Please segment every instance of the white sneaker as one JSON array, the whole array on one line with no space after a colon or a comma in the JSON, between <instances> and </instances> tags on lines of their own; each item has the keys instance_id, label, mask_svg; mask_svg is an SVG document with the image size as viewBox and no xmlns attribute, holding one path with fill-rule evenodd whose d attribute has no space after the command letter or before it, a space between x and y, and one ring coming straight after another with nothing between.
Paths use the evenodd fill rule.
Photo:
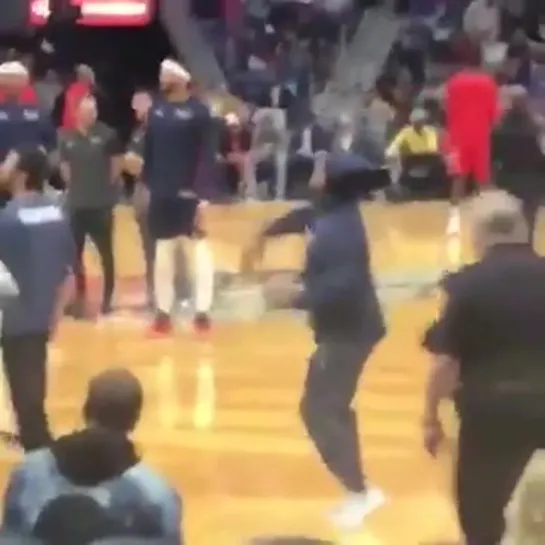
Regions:
<instances>
[{"instance_id":1,"label":"white sneaker","mask_svg":"<svg viewBox=\"0 0 545 545\"><path fill-rule=\"evenodd\" d=\"M449 212L449 216L447 226L447 235L459 235L461 228L461 223L460 212L457 207L452 207Z\"/></svg>"},{"instance_id":2,"label":"white sneaker","mask_svg":"<svg viewBox=\"0 0 545 545\"><path fill-rule=\"evenodd\" d=\"M379 488L368 488L365 492L359 493L351 493L348 497L332 514L332 520L335 525L344 529L354 529L361 525L366 516L367 516L383 505L386 500L384 493Z\"/></svg>"}]
</instances>

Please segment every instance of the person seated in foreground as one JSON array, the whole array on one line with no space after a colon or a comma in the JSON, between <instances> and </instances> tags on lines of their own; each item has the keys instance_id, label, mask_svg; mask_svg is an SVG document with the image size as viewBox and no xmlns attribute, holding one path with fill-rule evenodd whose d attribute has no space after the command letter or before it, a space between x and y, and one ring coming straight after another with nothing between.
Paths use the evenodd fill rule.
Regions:
<instances>
[{"instance_id":1,"label":"person seated in foreground","mask_svg":"<svg viewBox=\"0 0 545 545\"><path fill-rule=\"evenodd\" d=\"M153 538L159 538L175 545L183 542L181 530L181 500L176 491L157 473L140 459L135 446L128 436L138 424L143 404L143 393L140 383L129 371L122 369L107 369L90 380L83 410L85 427L59 438L48 447L25 455L22 462L11 472L4 502L2 531L29 537L36 537L35 531L41 515L51 503L63 496L78 494L92 498L107 511L117 530L117 535Z\"/></svg>"}]
</instances>

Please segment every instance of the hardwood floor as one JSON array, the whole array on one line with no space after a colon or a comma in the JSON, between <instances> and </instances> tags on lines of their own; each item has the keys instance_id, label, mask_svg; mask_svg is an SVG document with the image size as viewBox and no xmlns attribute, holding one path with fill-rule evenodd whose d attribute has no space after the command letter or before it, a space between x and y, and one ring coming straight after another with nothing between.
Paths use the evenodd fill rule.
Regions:
<instances>
[{"instance_id":1,"label":"hardwood floor","mask_svg":"<svg viewBox=\"0 0 545 545\"><path fill-rule=\"evenodd\" d=\"M339 537L328 524L327 511L341 495L341 490L322 466L301 426L297 407L312 341L301 319L270 315L254 321L217 323L208 343L200 341L182 329L172 339L155 341L145 338L141 322L112 321L86 324L65 321L52 350L48 405L54 431L66 431L79 422L80 406L88 378L107 366L128 366L142 379L146 393L146 408L135 436L146 459L169 477L180 490L185 502L184 525L189 545L239 545L256 536L275 535L314 536L345 544L417 545L448 541L458 536L449 494L452 449L448 449L435 461L427 457L421 446L419 421L427 359L419 347L421 331L437 310L437 301L433 298L425 300L392 300L387 306L389 334L367 365L359 390L358 401L365 467L371 480L385 489L390 502L370 518L361 532ZM366 214L374 265L379 278L391 275L411 277L422 271L438 271L444 262L441 237L446 219L445 207L432 203L384 207L371 204ZM286 205L253 205L209 209L207 221L220 270L238 271L241 248L265 221L279 213ZM143 272L136 229L129 209L119 210L116 237L118 278L138 277ZM266 256L264 267L281 269L301 265L303 242L294 238L275 242ZM19 455L2 449L0 476L4 479ZM89 252L89 269L96 268L96 258Z\"/></svg>"}]
</instances>

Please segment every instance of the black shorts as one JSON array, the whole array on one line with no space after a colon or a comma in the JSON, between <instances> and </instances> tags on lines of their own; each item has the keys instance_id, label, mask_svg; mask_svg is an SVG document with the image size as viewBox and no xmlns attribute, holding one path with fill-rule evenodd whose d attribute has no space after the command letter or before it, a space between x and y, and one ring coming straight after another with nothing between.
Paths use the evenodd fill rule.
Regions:
<instances>
[{"instance_id":1,"label":"black shorts","mask_svg":"<svg viewBox=\"0 0 545 545\"><path fill-rule=\"evenodd\" d=\"M169 239L181 236L185 236L192 237L195 233L195 224L198 202L196 198L179 197L159 198L151 196L148 211L148 217L149 229L151 237L155 239Z\"/></svg>"}]
</instances>

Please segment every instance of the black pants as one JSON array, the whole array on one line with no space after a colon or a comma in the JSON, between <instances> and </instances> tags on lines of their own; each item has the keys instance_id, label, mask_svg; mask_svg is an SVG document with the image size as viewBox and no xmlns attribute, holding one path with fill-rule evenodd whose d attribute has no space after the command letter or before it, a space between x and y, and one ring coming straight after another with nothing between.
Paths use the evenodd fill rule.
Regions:
<instances>
[{"instance_id":1,"label":"black pants","mask_svg":"<svg viewBox=\"0 0 545 545\"><path fill-rule=\"evenodd\" d=\"M310 360L300 407L301 415L307 431L315 445L322 460L327 467L350 492L362 492L365 488L365 481L361 465L356 413L351 406L362 370L371 350L360 342L334 341L320 343Z\"/></svg>"},{"instance_id":2,"label":"black pants","mask_svg":"<svg viewBox=\"0 0 545 545\"><path fill-rule=\"evenodd\" d=\"M470 417L461 419L456 477L456 486L458 509L460 524L468 545L499 545L505 528L504 519L504 510L521 475L525 466L536 449L545 447L545 422L531 424L518 421L509 422L505 419L481 419Z\"/></svg>"},{"instance_id":3,"label":"black pants","mask_svg":"<svg viewBox=\"0 0 545 545\"><path fill-rule=\"evenodd\" d=\"M11 335L3 335L2 340L4 370L11 396L14 411L19 431L21 444L26 452L46 446L51 440L45 412L47 348L49 333L37 333L35 334Z\"/></svg>"},{"instance_id":4,"label":"black pants","mask_svg":"<svg viewBox=\"0 0 545 545\"><path fill-rule=\"evenodd\" d=\"M84 299L86 294L86 282L83 261L84 245L88 235L99 253L103 275L103 296L102 303L104 308L111 305L115 281L115 270L113 244L113 211L110 207L100 209L78 209L70 211L70 221L76 247L77 257L75 269L76 285L76 295L79 300Z\"/></svg>"}]
</instances>

